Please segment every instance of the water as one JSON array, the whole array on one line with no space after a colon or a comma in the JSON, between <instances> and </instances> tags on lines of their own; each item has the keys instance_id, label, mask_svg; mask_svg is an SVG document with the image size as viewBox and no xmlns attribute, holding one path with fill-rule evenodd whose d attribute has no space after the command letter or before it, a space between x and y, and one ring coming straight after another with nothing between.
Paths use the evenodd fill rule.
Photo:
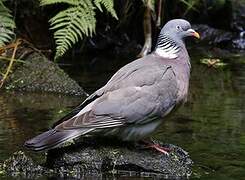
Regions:
<instances>
[{"instance_id":1,"label":"water","mask_svg":"<svg viewBox=\"0 0 245 180\"><path fill-rule=\"evenodd\" d=\"M243 63L239 64L234 63L228 68L223 70L209 69L200 65L195 65L193 68L191 83L191 89L188 103L182 108L178 112L175 116L168 120L158 133L157 137L169 143L177 144L187 150L190 154L195 163L194 172L194 177L203 177L200 179L240 179L245 177L245 93L245 65L244 63L245 57L243 57ZM239 58L234 58L233 61L237 60Z\"/></svg>"},{"instance_id":2,"label":"water","mask_svg":"<svg viewBox=\"0 0 245 180\"><path fill-rule=\"evenodd\" d=\"M179 109L174 116L170 117L154 135L156 139L181 146L190 153L191 157L195 163L193 169L193 179L242 179L245 175L245 74L245 56L226 57L229 66L222 69L207 68L206 66L198 63L201 56L196 54L194 50L191 54L193 67L191 79L191 83L188 103ZM10 156L13 152L24 149L22 145L25 140L48 129L54 121L68 112L73 107L79 104L84 98L41 93L6 93L0 92L0 99L1 108L0 115L0 162ZM99 58L89 61L84 61L83 66L79 66L67 68L67 71L90 93L105 83L114 72L121 66L128 62L120 60L107 60L113 57L108 58ZM74 74L74 68L77 73Z\"/></svg>"},{"instance_id":3,"label":"water","mask_svg":"<svg viewBox=\"0 0 245 180\"><path fill-rule=\"evenodd\" d=\"M26 139L38 134L48 129L52 124L55 120L61 117L68 112L69 109L74 106L79 104L83 99L75 97L64 96L51 94L39 93L0 93L0 102L1 106L0 117L0 162L2 161L11 155L16 151L20 150L24 150L23 144Z\"/></svg>"}]
</instances>

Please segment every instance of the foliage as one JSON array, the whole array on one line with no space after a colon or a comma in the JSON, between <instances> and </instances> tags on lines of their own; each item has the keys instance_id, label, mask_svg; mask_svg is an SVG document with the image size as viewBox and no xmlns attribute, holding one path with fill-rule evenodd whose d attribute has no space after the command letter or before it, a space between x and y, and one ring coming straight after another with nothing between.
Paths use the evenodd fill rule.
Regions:
<instances>
[{"instance_id":1,"label":"foliage","mask_svg":"<svg viewBox=\"0 0 245 180\"><path fill-rule=\"evenodd\" d=\"M81 39L82 39L86 36L92 36L95 31L96 24L96 20L95 16L96 14L95 10L97 9L103 13L103 6L114 18L118 19L116 13L113 7L114 5L113 0L41 0L41 6L56 4L64 3L68 5L68 8L60 12L50 19L51 29L55 31L54 36L56 44L56 52L55 59L60 57L73 45Z\"/></svg>"},{"instance_id":2,"label":"foliage","mask_svg":"<svg viewBox=\"0 0 245 180\"><path fill-rule=\"evenodd\" d=\"M199 61L203 64L205 64L209 67L215 67L213 68L223 67L227 65L228 64L221 61L223 60L220 59L208 58L204 58Z\"/></svg>"},{"instance_id":3,"label":"foliage","mask_svg":"<svg viewBox=\"0 0 245 180\"><path fill-rule=\"evenodd\" d=\"M17 39L16 42L11 45L7 45L11 47L12 45L13 47L13 52L9 63L5 73L1 75L3 75L3 76L0 81L0 88L2 87L5 81L10 73L14 63L15 59L16 51L17 51L17 47L21 44L21 40L19 39ZM0 59L4 59L5 58L0 58ZM7 48L6 46L5 48Z\"/></svg>"},{"instance_id":4,"label":"foliage","mask_svg":"<svg viewBox=\"0 0 245 180\"><path fill-rule=\"evenodd\" d=\"M4 4L4 0L0 0L0 47L4 46L4 45L12 39L12 35L14 35L14 33L13 31L15 27L15 23L13 19L13 17L10 13L10 11Z\"/></svg>"},{"instance_id":5,"label":"foliage","mask_svg":"<svg viewBox=\"0 0 245 180\"><path fill-rule=\"evenodd\" d=\"M156 0L142 0L144 5L147 5L148 4L150 8L154 13L155 11L155 4L157 3Z\"/></svg>"},{"instance_id":6,"label":"foliage","mask_svg":"<svg viewBox=\"0 0 245 180\"><path fill-rule=\"evenodd\" d=\"M187 6L183 15L184 16L191 10L193 10L197 12L199 12L199 11L195 6L199 4L200 4L201 1L199 0L181 0L179 1L183 3Z\"/></svg>"}]
</instances>

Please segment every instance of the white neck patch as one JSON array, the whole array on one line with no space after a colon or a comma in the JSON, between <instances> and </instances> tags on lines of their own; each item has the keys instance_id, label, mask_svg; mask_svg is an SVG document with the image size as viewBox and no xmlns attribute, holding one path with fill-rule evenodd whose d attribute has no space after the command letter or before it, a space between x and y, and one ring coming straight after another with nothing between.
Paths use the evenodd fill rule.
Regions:
<instances>
[{"instance_id":1,"label":"white neck patch","mask_svg":"<svg viewBox=\"0 0 245 180\"><path fill-rule=\"evenodd\" d=\"M165 58L174 59L178 57L178 54L177 53L179 52L178 48L171 47L171 49L158 48L155 50L156 54L157 54L162 57Z\"/></svg>"},{"instance_id":2,"label":"white neck patch","mask_svg":"<svg viewBox=\"0 0 245 180\"><path fill-rule=\"evenodd\" d=\"M160 34L158 40L156 48L155 53L164 58L173 59L177 58L179 54L180 49L181 51L181 46L171 38L165 34Z\"/></svg>"}]
</instances>

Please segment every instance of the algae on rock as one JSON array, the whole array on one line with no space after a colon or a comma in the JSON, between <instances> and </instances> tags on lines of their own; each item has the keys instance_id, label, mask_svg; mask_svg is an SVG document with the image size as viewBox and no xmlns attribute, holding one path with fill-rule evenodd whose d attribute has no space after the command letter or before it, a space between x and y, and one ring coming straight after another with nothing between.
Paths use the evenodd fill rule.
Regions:
<instances>
[{"instance_id":1,"label":"algae on rock","mask_svg":"<svg viewBox=\"0 0 245 180\"><path fill-rule=\"evenodd\" d=\"M5 89L17 90L26 91L41 91L58 93L74 95L84 95L86 94L82 88L73 80L55 63L49 60L42 54L33 50L22 48L21 51L16 58L21 58L25 63L20 63L15 66L6 83L5 84ZM24 56L24 52L28 52Z\"/></svg>"},{"instance_id":2,"label":"algae on rock","mask_svg":"<svg viewBox=\"0 0 245 180\"><path fill-rule=\"evenodd\" d=\"M193 163L188 154L188 153L181 148L174 145L163 145L170 149L171 153L167 155L157 152L151 149L140 149L130 144L109 141L89 140L64 147L48 151L46 163L42 165L39 165L30 158L26 156L23 152L18 152L4 162L0 169L0 171L5 172L5 176L15 176L26 178L34 178L42 176L51 177L72 178L79 179L82 177L101 177L105 175L114 175L128 177L132 176L143 177L154 177L168 179L188 178L192 172L191 168Z\"/></svg>"}]
</instances>

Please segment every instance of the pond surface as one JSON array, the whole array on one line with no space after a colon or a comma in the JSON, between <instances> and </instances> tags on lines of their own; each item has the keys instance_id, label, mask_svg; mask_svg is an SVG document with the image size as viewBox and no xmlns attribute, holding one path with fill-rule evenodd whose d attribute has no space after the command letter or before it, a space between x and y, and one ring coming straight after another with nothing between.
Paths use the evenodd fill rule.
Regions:
<instances>
[{"instance_id":1,"label":"pond surface","mask_svg":"<svg viewBox=\"0 0 245 180\"><path fill-rule=\"evenodd\" d=\"M192 179L242 179L245 175L245 56L241 55L229 56L225 58L228 66L221 69L209 68L205 65L198 63L201 58L208 57L195 53L199 51L192 50L190 54L192 58L192 70L190 91L188 103L179 109L174 115L170 117L154 135L155 138L167 143L175 144L183 148L188 151L195 164L194 163ZM24 150L23 145L25 140L44 131L50 127L53 122L65 114L75 106L82 102L83 98L79 97L40 93L12 93L0 92L0 162L6 159L14 152L20 150ZM104 84L115 71L128 61L117 60L107 56L107 58L96 58L90 61L86 61L80 66L66 68L68 72L72 76L90 93Z\"/></svg>"}]
</instances>

